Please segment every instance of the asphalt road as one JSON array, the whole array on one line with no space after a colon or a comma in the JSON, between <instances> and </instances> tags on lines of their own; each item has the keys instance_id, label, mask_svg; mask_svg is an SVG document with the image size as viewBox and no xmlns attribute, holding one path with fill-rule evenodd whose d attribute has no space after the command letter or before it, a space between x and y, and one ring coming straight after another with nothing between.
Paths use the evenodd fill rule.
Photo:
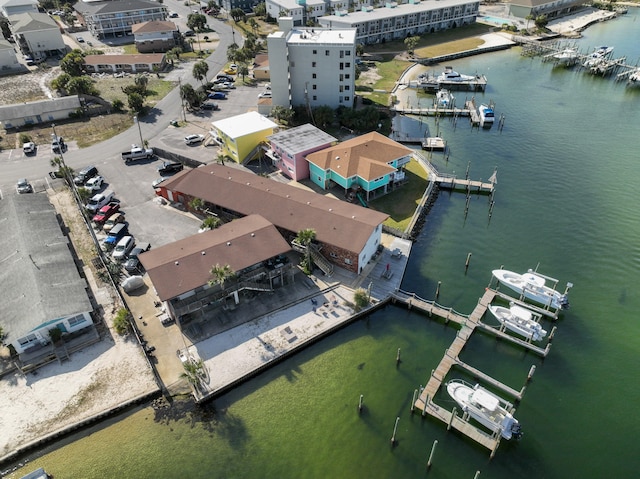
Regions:
<instances>
[{"instance_id":1,"label":"asphalt road","mask_svg":"<svg viewBox=\"0 0 640 479\"><path fill-rule=\"evenodd\" d=\"M150 145L173 151L206 163L213 161L218 154L217 147L186 146L182 138L193 133L206 133L212 121L245 112L256 105L257 96L261 89L254 87L241 86L229 93L227 100L217 101L221 110L186 114L187 126L178 128L170 126L171 120L183 118L178 88L174 89L153 108L151 112L141 119L139 124L112 138L88 148L79 149L72 142L64 155L65 163L77 171L88 165L95 165L106 182L103 188L113 190L126 215L132 233L138 242L149 242L156 247L196 233L200 224L198 220L174 208L157 204L151 183L158 177L157 167L162 163L161 159L124 164L120 157L121 152L130 148L131 143L140 143L140 136L149 141ZM41 145L35 156L27 156L20 150L3 151L0 155L0 195L16 194L15 185L19 178L28 178L36 192L43 191L52 182L47 173L52 170L50 160L53 156L48 145ZM226 51L232 40L231 26L221 21L207 16L211 28L219 35L219 47L205 60L209 65L209 78L214 78L226 63ZM167 76L180 76L182 84L190 83L195 87L200 86L191 74L191 64L185 64ZM170 9L179 13L181 19L185 19L190 9L176 2ZM234 36L237 43L243 40L238 32Z\"/></svg>"}]
</instances>

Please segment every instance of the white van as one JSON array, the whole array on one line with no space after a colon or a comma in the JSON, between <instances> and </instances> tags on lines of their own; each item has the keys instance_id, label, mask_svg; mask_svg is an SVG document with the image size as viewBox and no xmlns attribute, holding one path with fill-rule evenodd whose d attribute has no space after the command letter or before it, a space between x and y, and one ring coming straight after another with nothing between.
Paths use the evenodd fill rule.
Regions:
<instances>
[{"instance_id":1,"label":"white van","mask_svg":"<svg viewBox=\"0 0 640 479\"><path fill-rule=\"evenodd\" d=\"M129 253L133 248L135 244L134 238L131 236L123 236L117 244L112 254L113 259L117 261L123 261Z\"/></svg>"},{"instance_id":2,"label":"white van","mask_svg":"<svg viewBox=\"0 0 640 479\"><path fill-rule=\"evenodd\" d=\"M107 204L114 199L114 192L109 190L104 192L94 195L89 201L86 206L86 209L90 212L94 214L103 206Z\"/></svg>"}]
</instances>

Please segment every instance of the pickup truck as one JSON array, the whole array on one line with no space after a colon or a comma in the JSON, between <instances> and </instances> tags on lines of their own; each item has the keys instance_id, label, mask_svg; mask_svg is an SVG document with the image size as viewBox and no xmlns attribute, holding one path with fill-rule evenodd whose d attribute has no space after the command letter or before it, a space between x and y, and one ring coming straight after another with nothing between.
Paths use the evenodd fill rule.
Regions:
<instances>
[{"instance_id":1,"label":"pickup truck","mask_svg":"<svg viewBox=\"0 0 640 479\"><path fill-rule=\"evenodd\" d=\"M112 201L100 208L93 218L93 222L100 225L106 221L110 217L120 210L120 203L118 202Z\"/></svg>"},{"instance_id":2,"label":"pickup truck","mask_svg":"<svg viewBox=\"0 0 640 479\"><path fill-rule=\"evenodd\" d=\"M133 161L144 159L150 159L154 157L154 150L151 148L142 148L134 145L130 150L121 153L122 160L126 163Z\"/></svg>"}]
</instances>

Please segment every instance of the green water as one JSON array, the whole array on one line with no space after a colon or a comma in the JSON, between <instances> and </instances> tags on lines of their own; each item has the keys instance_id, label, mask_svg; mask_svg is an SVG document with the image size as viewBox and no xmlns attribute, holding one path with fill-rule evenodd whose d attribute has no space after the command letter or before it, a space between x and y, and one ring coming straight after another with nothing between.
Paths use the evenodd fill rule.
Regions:
<instances>
[{"instance_id":1,"label":"green water","mask_svg":"<svg viewBox=\"0 0 640 479\"><path fill-rule=\"evenodd\" d=\"M540 263L539 271L572 283L571 308L561 318L550 355L544 360L482 334L474 334L460 358L516 389L521 387L532 364L538 369L516 412L526 435L518 444L503 442L495 458L489 461L488 452L435 421L409 414L412 393L425 381L456 334L454 328L392 306L350 326L213 402L206 411L177 420L157 415L150 407L85 433L83 437L33 460L30 469L42 465L57 478L138 478L412 478L417 477L472 478L478 469L483 477L501 478L636 477L640 464L636 443L640 420L635 408L640 392L635 376L640 342L638 279L640 218L638 207L640 94L614 82L520 56L518 48L451 63L461 73L486 73L490 85L483 99L496 101L496 115L506 115L505 130L471 130L464 120L455 127L445 119L438 127L452 149L448 163L436 154L433 160L441 171L462 175L470 163L470 177L486 179L498 167L498 187L491 219L487 196L472 196L466 217L464 194L441 193L412 252L402 288L432 299L438 282L442 282L439 303L470 313L490 280L490 271L501 266L521 272ZM637 37L638 11L633 8L628 16L589 28L580 44L583 49L602 44L615 45L615 57L626 55L633 64L640 55ZM432 443L438 440L432 469L427 474L426 465ZM400 417L396 448L389 445L396 417ZM445 393L434 398L441 405L453 407ZM359 395L364 394L364 413L356 413ZM402 363L396 368L396 349L402 349ZM463 267L468 253L473 253L468 271ZM469 378L457 369L451 377ZM432 119L427 122L432 133L437 128Z\"/></svg>"}]
</instances>

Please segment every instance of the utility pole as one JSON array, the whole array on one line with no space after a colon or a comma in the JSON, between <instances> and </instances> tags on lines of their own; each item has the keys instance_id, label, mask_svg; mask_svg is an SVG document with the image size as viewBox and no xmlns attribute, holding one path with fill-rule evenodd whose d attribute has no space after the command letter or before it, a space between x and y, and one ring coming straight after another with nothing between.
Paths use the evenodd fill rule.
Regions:
<instances>
[{"instance_id":1,"label":"utility pole","mask_svg":"<svg viewBox=\"0 0 640 479\"><path fill-rule=\"evenodd\" d=\"M185 109L184 100L182 92L181 77L179 77L179 91L181 102L183 117L184 122L186 123L186 113Z\"/></svg>"},{"instance_id":2,"label":"utility pole","mask_svg":"<svg viewBox=\"0 0 640 479\"><path fill-rule=\"evenodd\" d=\"M133 117L134 122L137 123L138 128L139 132L140 142L140 147L143 148L145 147L144 141L142 136L140 123L137 115Z\"/></svg>"}]
</instances>

